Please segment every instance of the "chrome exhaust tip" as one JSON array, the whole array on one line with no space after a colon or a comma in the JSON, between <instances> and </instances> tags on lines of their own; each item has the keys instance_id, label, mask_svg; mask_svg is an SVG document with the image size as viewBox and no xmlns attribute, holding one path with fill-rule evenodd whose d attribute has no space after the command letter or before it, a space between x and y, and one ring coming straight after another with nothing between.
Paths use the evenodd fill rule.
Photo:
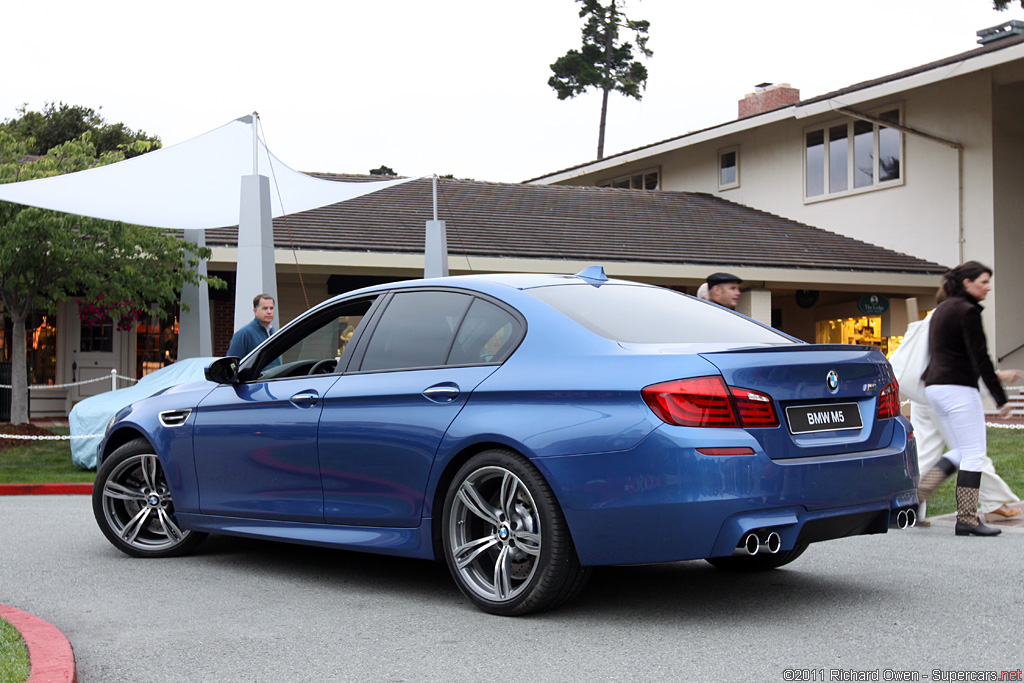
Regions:
<instances>
[{"instance_id":1,"label":"chrome exhaust tip","mask_svg":"<svg viewBox=\"0 0 1024 683\"><path fill-rule=\"evenodd\" d=\"M759 545L759 549L767 552L770 554L776 554L779 550L781 546L781 538L779 534L773 531L768 534L763 542Z\"/></svg>"},{"instance_id":2,"label":"chrome exhaust tip","mask_svg":"<svg viewBox=\"0 0 1024 683\"><path fill-rule=\"evenodd\" d=\"M758 536L754 533L750 533L744 538L743 543L744 549L747 554L748 555L752 556L757 554L760 548L760 542Z\"/></svg>"},{"instance_id":3,"label":"chrome exhaust tip","mask_svg":"<svg viewBox=\"0 0 1024 683\"><path fill-rule=\"evenodd\" d=\"M906 529L908 525L907 512L904 510L899 510L896 519L896 524L899 529Z\"/></svg>"},{"instance_id":4,"label":"chrome exhaust tip","mask_svg":"<svg viewBox=\"0 0 1024 683\"><path fill-rule=\"evenodd\" d=\"M912 509L907 509L907 516L908 528L912 528L916 526L917 516L916 512Z\"/></svg>"}]
</instances>

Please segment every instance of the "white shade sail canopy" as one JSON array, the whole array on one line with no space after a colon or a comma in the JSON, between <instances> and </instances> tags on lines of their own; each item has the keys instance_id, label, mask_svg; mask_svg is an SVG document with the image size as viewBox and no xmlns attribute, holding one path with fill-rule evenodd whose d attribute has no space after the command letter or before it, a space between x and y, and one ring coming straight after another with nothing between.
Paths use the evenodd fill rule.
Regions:
<instances>
[{"instance_id":1,"label":"white shade sail canopy","mask_svg":"<svg viewBox=\"0 0 1024 683\"><path fill-rule=\"evenodd\" d=\"M113 164L69 174L15 183L0 184L0 200L92 217L160 228L200 230L237 225L239 221L241 177L263 174L270 179L272 216L277 217L333 204L407 182L414 178L385 181L339 182L318 179L291 169L272 154L255 134L253 115L248 115L190 140Z\"/></svg>"}]
</instances>

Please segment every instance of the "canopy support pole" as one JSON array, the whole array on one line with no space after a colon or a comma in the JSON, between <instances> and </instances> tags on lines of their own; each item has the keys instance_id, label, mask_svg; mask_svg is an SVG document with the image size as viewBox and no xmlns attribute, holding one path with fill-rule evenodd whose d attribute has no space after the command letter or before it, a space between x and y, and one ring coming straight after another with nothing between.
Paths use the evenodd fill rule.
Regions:
<instances>
[{"instance_id":1,"label":"canopy support pole","mask_svg":"<svg viewBox=\"0 0 1024 683\"><path fill-rule=\"evenodd\" d=\"M212 332L208 285L206 281L207 269L206 261L201 259L197 268L198 273L202 278L198 285L185 283L182 290L181 299L182 306L179 316L179 330L177 359L212 356ZM205 230L183 230L183 236L186 241L194 243L199 247L205 247Z\"/></svg>"},{"instance_id":2,"label":"canopy support pole","mask_svg":"<svg viewBox=\"0 0 1024 683\"><path fill-rule=\"evenodd\" d=\"M438 220L437 203L437 185L438 179L435 173L433 177L433 220L426 222L425 241L425 255L424 278L445 277L449 275L447 246L446 239L446 226L445 221Z\"/></svg>"},{"instance_id":3,"label":"canopy support pole","mask_svg":"<svg viewBox=\"0 0 1024 683\"><path fill-rule=\"evenodd\" d=\"M238 233L234 320L234 331L253 320L253 298L258 294L267 293L278 303L277 283L275 266L273 229L269 178L260 174L241 177L240 215ZM279 303L275 306L274 329L279 329L279 314L280 308Z\"/></svg>"}]
</instances>

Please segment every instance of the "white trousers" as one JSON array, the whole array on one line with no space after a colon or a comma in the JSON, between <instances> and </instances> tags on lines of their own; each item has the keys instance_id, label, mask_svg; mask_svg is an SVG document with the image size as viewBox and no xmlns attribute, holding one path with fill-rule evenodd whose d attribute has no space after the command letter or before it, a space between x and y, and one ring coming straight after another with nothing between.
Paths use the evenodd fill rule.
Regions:
<instances>
[{"instance_id":1,"label":"white trousers","mask_svg":"<svg viewBox=\"0 0 1024 683\"><path fill-rule=\"evenodd\" d=\"M918 451L919 469L922 476L932 469L942 456L949 440L943 435L942 426L935 412L930 405L911 400L911 417ZM993 462L986 452L981 470L982 474L979 496L982 513L990 513L1005 504L1011 505L1021 501L1008 485L996 472ZM922 517L926 514L923 508L919 513Z\"/></svg>"}]
</instances>

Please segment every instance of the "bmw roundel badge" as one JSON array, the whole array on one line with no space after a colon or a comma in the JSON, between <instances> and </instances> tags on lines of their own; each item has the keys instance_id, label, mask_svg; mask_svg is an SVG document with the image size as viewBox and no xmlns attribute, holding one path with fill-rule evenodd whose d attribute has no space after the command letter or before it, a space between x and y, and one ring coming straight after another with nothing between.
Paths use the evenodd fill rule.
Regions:
<instances>
[{"instance_id":1,"label":"bmw roundel badge","mask_svg":"<svg viewBox=\"0 0 1024 683\"><path fill-rule=\"evenodd\" d=\"M827 375L826 380L826 384L829 391L834 394L838 391L839 387L839 380L837 372L834 370L830 370Z\"/></svg>"}]
</instances>

